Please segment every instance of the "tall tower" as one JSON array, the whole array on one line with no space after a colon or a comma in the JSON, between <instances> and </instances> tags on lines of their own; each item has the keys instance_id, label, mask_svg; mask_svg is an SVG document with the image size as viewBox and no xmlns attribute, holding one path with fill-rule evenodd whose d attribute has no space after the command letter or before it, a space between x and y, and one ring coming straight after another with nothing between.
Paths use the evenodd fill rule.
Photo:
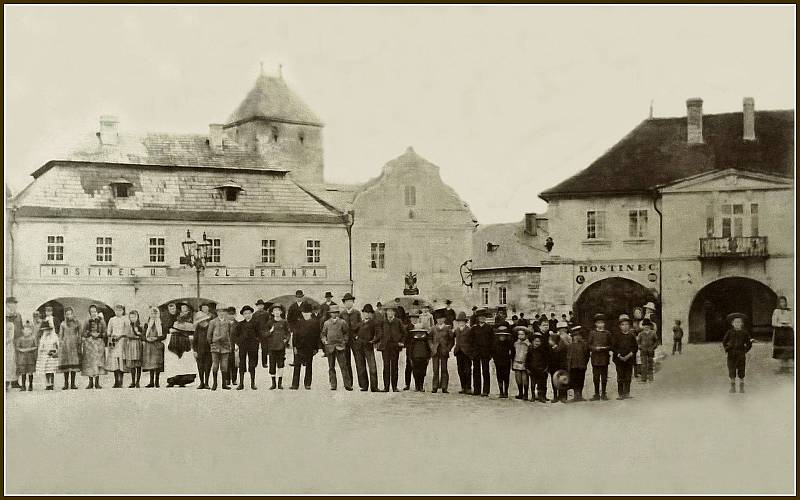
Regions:
<instances>
[{"instance_id":1,"label":"tall tower","mask_svg":"<svg viewBox=\"0 0 800 500\"><path fill-rule=\"evenodd\" d=\"M262 157L266 166L284 168L291 171L290 175L300 183L324 183L323 170L323 152L322 135L323 123L315 114L287 85L282 76L267 76L262 73L256 81L255 85L224 125L225 134L245 148L258 152Z\"/></svg>"}]
</instances>

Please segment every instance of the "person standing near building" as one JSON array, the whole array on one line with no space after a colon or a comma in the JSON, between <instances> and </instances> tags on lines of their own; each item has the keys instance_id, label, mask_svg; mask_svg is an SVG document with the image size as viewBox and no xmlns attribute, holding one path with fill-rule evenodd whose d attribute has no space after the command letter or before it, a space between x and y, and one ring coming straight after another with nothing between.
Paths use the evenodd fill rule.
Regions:
<instances>
[{"instance_id":1,"label":"person standing near building","mask_svg":"<svg viewBox=\"0 0 800 500\"><path fill-rule=\"evenodd\" d=\"M413 375L416 392L424 392L424 381L426 374L428 362L431 355L430 339L430 331L418 324L410 331L407 352L412 361Z\"/></svg>"},{"instance_id":2,"label":"person standing near building","mask_svg":"<svg viewBox=\"0 0 800 500\"><path fill-rule=\"evenodd\" d=\"M237 390L244 390L244 374L246 369L250 374L250 382L251 390L257 390L255 373L258 362L259 340L259 336L256 324L252 321L252 317L254 310L250 305L244 305L239 313L243 316L242 321L239 321L236 326L235 342L239 347L239 383Z\"/></svg>"},{"instance_id":3,"label":"person standing near building","mask_svg":"<svg viewBox=\"0 0 800 500\"><path fill-rule=\"evenodd\" d=\"M654 331L652 322L645 317L641 322L642 330L637 337L638 346L642 361L642 371L641 382L653 381L654 371L654 367L655 351L658 345L658 337Z\"/></svg>"},{"instance_id":4,"label":"person standing near building","mask_svg":"<svg viewBox=\"0 0 800 500\"><path fill-rule=\"evenodd\" d=\"M50 319L45 318L40 326L40 331L42 335L39 340L36 367L37 371L45 375L45 390L54 390L54 382L55 372L58 371L59 363L59 340L52 326Z\"/></svg>"},{"instance_id":5,"label":"person standing near building","mask_svg":"<svg viewBox=\"0 0 800 500\"><path fill-rule=\"evenodd\" d=\"M519 318L516 326L528 327L530 324L529 320L525 318L525 314L524 312L520 312L519 314Z\"/></svg>"},{"instance_id":6,"label":"person standing near building","mask_svg":"<svg viewBox=\"0 0 800 500\"><path fill-rule=\"evenodd\" d=\"M492 357L494 361L496 375L501 399L507 399L510 380L510 376L513 353L513 343L511 339L511 330L505 325L500 325L495 328L492 350Z\"/></svg>"},{"instance_id":7,"label":"person standing near building","mask_svg":"<svg viewBox=\"0 0 800 500\"><path fill-rule=\"evenodd\" d=\"M473 336L470 326L468 326L468 319L465 312L462 311L457 314L453 330L455 342L454 353L456 359L461 389L458 394L472 394L472 376L473 363L476 363L476 369L480 369L477 360L477 355L474 347Z\"/></svg>"},{"instance_id":8,"label":"person standing near building","mask_svg":"<svg viewBox=\"0 0 800 500\"><path fill-rule=\"evenodd\" d=\"M794 355L794 336L792 311L788 306L788 302L785 296L778 297L777 307L773 312L771 324L773 328L773 358L780 361L780 372L785 373L791 371Z\"/></svg>"},{"instance_id":9,"label":"person standing near building","mask_svg":"<svg viewBox=\"0 0 800 500\"><path fill-rule=\"evenodd\" d=\"M590 350L594 388L595 392L591 401L604 400L608 400L607 393L608 367L610 363L611 337L611 333L605 329L606 316L603 313L594 315L594 329L590 331L587 343Z\"/></svg>"},{"instance_id":10,"label":"person standing near building","mask_svg":"<svg viewBox=\"0 0 800 500\"><path fill-rule=\"evenodd\" d=\"M558 321L555 315L555 313L551 313L548 322L548 328L550 333L556 332L557 331L557 327Z\"/></svg>"},{"instance_id":11,"label":"person standing near building","mask_svg":"<svg viewBox=\"0 0 800 500\"><path fill-rule=\"evenodd\" d=\"M354 307L355 297L350 293L346 293L342 299L344 310L340 312L340 316L345 322L347 326L347 330L348 338L345 350L345 360L348 370L353 373L351 360L353 333L358 327L361 322L361 315L357 308Z\"/></svg>"},{"instance_id":12,"label":"person standing near building","mask_svg":"<svg viewBox=\"0 0 800 500\"><path fill-rule=\"evenodd\" d=\"M222 390L230 390L228 371L228 361L232 343L231 334L233 324L233 320L228 316L231 309L235 312L235 308L225 308L217 307L217 317L212 319L209 323L207 331L207 339L210 349L212 365L211 366L211 372L213 376L213 384L210 390L215 391L218 387L218 372L221 371L222 375Z\"/></svg>"},{"instance_id":13,"label":"person standing near building","mask_svg":"<svg viewBox=\"0 0 800 500\"><path fill-rule=\"evenodd\" d=\"M321 342L328 355L329 375L329 379L331 390L337 390L337 377L335 368L338 361L345 389L348 391L353 391L352 380L352 375L347 366L345 356L349 339L347 322L339 317L339 310L338 306L332 306L329 310L331 317L323 325L321 333Z\"/></svg>"},{"instance_id":14,"label":"person standing near building","mask_svg":"<svg viewBox=\"0 0 800 500\"><path fill-rule=\"evenodd\" d=\"M454 326L454 323L457 316L456 311L452 307L452 301L449 299L445 299L445 319L446 317L445 323L450 326Z\"/></svg>"},{"instance_id":15,"label":"person standing near building","mask_svg":"<svg viewBox=\"0 0 800 500\"><path fill-rule=\"evenodd\" d=\"M212 317L207 311L201 310L194 318L195 331L192 340L192 348L197 367L200 382L197 389L210 389L209 382L212 364L210 344L208 338L208 329Z\"/></svg>"},{"instance_id":16,"label":"person standing near building","mask_svg":"<svg viewBox=\"0 0 800 500\"><path fill-rule=\"evenodd\" d=\"M542 333L534 333L532 339L526 362L526 366L530 375L531 381L531 401L537 401L543 403L547 403L547 380L550 352L549 346Z\"/></svg>"},{"instance_id":17,"label":"person standing near building","mask_svg":"<svg viewBox=\"0 0 800 500\"><path fill-rule=\"evenodd\" d=\"M404 322L405 332L405 336L403 343L405 347L404 374L404 391L410 390L413 372L413 357L411 353L411 330L419 326L419 314L415 312L411 312L406 315L406 319Z\"/></svg>"},{"instance_id":18,"label":"person standing near building","mask_svg":"<svg viewBox=\"0 0 800 500\"><path fill-rule=\"evenodd\" d=\"M652 302L647 302L644 306L644 312L643 319L647 319L651 321L652 329L656 334L658 341L658 345L662 345L662 335L660 330L658 329L656 311L656 305Z\"/></svg>"},{"instance_id":19,"label":"person standing near building","mask_svg":"<svg viewBox=\"0 0 800 500\"><path fill-rule=\"evenodd\" d=\"M567 346L562 340L560 336L556 333L551 333L549 340L550 354L549 358L548 371L550 376L553 393L552 403L562 402L566 402L568 394L568 389L559 388L558 377L557 372L568 370L567 359Z\"/></svg>"},{"instance_id":20,"label":"person standing near building","mask_svg":"<svg viewBox=\"0 0 800 500\"><path fill-rule=\"evenodd\" d=\"M572 340L567 347L567 366L569 374L570 387L574 392L572 402L579 402L584 401L582 393L584 386L586 369L590 358L590 354L589 347L583 336L582 327L576 324L571 330Z\"/></svg>"},{"instance_id":21,"label":"person standing near building","mask_svg":"<svg viewBox=\"0 0 800 500\"><path fill-rule=\"evenodd\" d=\"M385 312L382 304L379 300L375 305L374 319L380 324L378 325L382 325L385 320Z\"/></svg>"},{"instance_id":22,"label":"person standing near building","mask_svg":"<svg viewBox=\"0 0 800 500\"><path fill-rule=\"evenodd\" d=\"M323 323L328 320L330 316L329 311L330 306L336 303L332 300L333 296L332 292L326 290L324 297L324 302L320 306L320 310L321 322Z\"/></svg>"},{"instance_id":23,"label":"person standing near building","mask_svg":"<svg viewBox=\"0 0 800 500\"><path fill-rule=\"evenodd\" d=\"M369 390L373 392L379 392L378 385L378 378L374 347L380 336L380 332L381 324L376 321L374 317L374 310L371 304L365 304L362 309L362 320L355 329L351 331L352 338L351 345L360 390L365 392Z\"/></svg>"},{"instance_id":24,"label":"person standing near building","mask_svg":"<svg viewBox=\"0 0 800 500\"><path fill-rule=\"evenodd\" d=\"M672 329L673 335L673 340L672 355L675 355L675 353L682 354L682 341L684 334L684 332L681 326L681 320L676 318L674 325Z\"/></svg>"},{"instance_id":25,"label":"person standing near building","mask_svg":"<svg viewBox=\"0 0 800 500\"><path fill-rule=\"evenodd\" d=\"M140 388L140 383L142 360L142 340L144 335L138 312L135 310L131 310L128 316L130 327L129 335L125 341L124 360L124 371L131 372L131 383L129 388Z\"/></svg>"},{"instance_id":26,"label":"person standing near building","mask_svg":"<svg viewBox=\"0 0 800 500\"><path fill-rule=\"evenodd\" d=\"M270 312L266 309L272 305L267 306L267 304L263 299L259 298L256 302L252 318L259 335L261 351L261 362L262 368L267 369L269 365L268 357L267 336L267 325L270 320Z\"/></svg>"},{"instance_id":27,"label":"person standing near building","mask_svg":"<svg viewBox=\"0 0 800 500\"><path fill-rule=\"evenodd\" d=\"M752 340L749 332L745 327L745 321L748 317L741 313L732 313L727 316L727 321L731 324L731 328L727 330L722 340L722 344L727 356L727 362L728 374L730 381L729 393L736 393L736 388L735 381L738 376L739 380L739 393L745 393L744 382L746 367L746 356L752 347Z\"/></svg>"},{"instance_id":28,"label":"person standing near building","mask_svg":"<svg viewBox=\"0 0 800 500\"><path fill-rule=\"evenodd\" d=\"M301 306L305 301L304 294L302 290L296 290L295 295L295 300L289 307L286 316L287 322L289 323L290 329L293 327L294 323L298 321L302 317Z\"/></svg>"},{"instance_id":29,"label":"person standing near building","mask_svg":"<svg viewBox=\"0 0 800 500\"><path fill-rule=\"evenodd\" d=\"M421 328L427 330L428 332L433 328L434 322L434 317L431 313L431 308L427 304L422 307L422 311L420 312L417 324Z\"/></svg>"},{"instance_id":30,"label":"person standing near building","mask_svg":"<svg viewBox=\"0 0 800 500\"><path fill-rule=\"evenodd\" d=\"M407 314L404 308L402 307L400 298L396 297L394 300L395 315L403 324L407 324Z\"/></svg>"},{"instance_id":31,"label":"person standing near building","mask_svg":"<svg viewBox=\"0 0 800 500\"><path fill-rule=\"evenodd\" d=\"M6 355L7 370L14 368L13 373L16 373L15 361L16 349L14 346L15 336L18 335L22 336L24 326L22 317L17 310L17 299L12 296L6 297L6 322L14 325L13 329L14 335L7 337L6 341L11 343L11 350ZM20 388L19 382L16 379L16 375L14 375L15 379L11 384L10 388Z\"/></svg>"},{"instance_id":32,"label":"person standing near building","mask_svg":"<svg viewBox=\"0 0 800 500\"><path fill-rule=\"evenodd\" d=\"M286 349L290 340L290 333L287 320L284 318L285 314L284 308L279 303L271 306L271 311L272 316L267 325L267 329L265 342L262 342L262 349L267 348L269 353L269 373L271 377L271 383L270 390L278 389L282 391L283 387L282 382L284 369ZM300 320L296 320L295 325L298 325ZM302 304L301 306L301 320L302 318Z\"/></svg>"},{"instance_id":33,"label":"person standing near building","mask_svg":"<svg viewBox=\"0 0 800 500\"><path fill-rule=\"evenodd\" d=\"M474 334L473 337L478 359L480 364L480 369L476 368L473 372L473 394L488 397L490 390L490 361L492 354L492 346L494 338L494 334L493 327L487 323L488 310L482 309L476 311L478 324L472 330Z\"/></svg>"},{"instance_id":34,"label":"person standing near building","mask_svg":"<svg viewBox=\"0 0 800 500\"><path fill-rule=\"evenodd\" d=\"M396 310L395 306L389 305L385 310L385 319L380 330L380 337L378 343L378 350L382 353L383 371L384 392L389 392L390 384L393 392L399 392L398 385L399 370L398 366L399 354L404 345L403 342L406 334L404 325L400 319L395 316Z\"/></svg>"},{"instance_id":35,"label":"person standing near building","mask_svg":"<svg viewBox=\"0 0 800 500\"><path fill-rule=\"evenodd\" d=\"M306 391L311 389L313 373L313 358L319 348L321 329L319 320L312 317L312 312L313 308L310 303L306 302L301 305L301 319L296 322L292 332L293 338L292 342L294 355L293 377L290 389L295 390L299 389L301 367L305 365L304 384Z\"/></svg>"},{"instance_id":36,"label":"person standing near building","mask_svg":"<svg viewBox=\"0 0 800 500\"><path fill-rule=\"evenodd\" d=\"M449 354L454 345L454 336L453 327L447 323L448 316L447 309L445 308L434 311L434 316L436 323L432 328L430 332L432 367L432 393L436 393L440 388L443 393L448 393L449 377L448 366Z\"/></svg>"},{"instance_id":37,"label":"person standing near building","mask_svg":"<svg viewBox=\"0 0 800 500\"><path fill-rule=\"evenodd\" d=\"M17 375L21 377L21 391L33 391L33 375L36 371L38 346L38 342L34 333L33 326L30 322L26 322L23 328L22 332L16 333L14 342L15 350L15 359ZM28 385L26 390L26 376Z\"/></svg>"},{"instance_id":38,"label":"person standing near building","mask_svg":"<svg viewBox=\"0 0 800 500\"><path fill-rule=\"evenodd\" d=\"M530 343L527 337L532 333L529 327L525 326L518 326L513 329L517 336L517 340L513 345L513 357L512 368L515 375L515 379L518 389L518 394L514 399L528 400L529 380L526 363Z\"/></svg>"},{"instance_id":39,"label":"person standing near building","mask_svg":"<svg viewBox=\"0 0 800 500\"><path fill-rule=\"evenodd\" d=\"M154 306L150 308L150 314L144 329L144 340L142 352L142 370L149 372L150 382L144 387L149 388L160 387L160 373L164 371L164 358L165 350L164 341L166 338L166 333L163 328L163 324L159 308Z\"/></svg>"},{"instance_id":40,"label":"person standing near building","mask_svg":"<svg viewBox=\"0 0 800 500\"><path fill-rule=\"evenodd\" d=\"M82 337L82 326L78 320L74 317L74 311L72 307L66 307L64 311L65 318L59 329L60 352L59 355L59 371L64 375L64 385L62 390L73 389L78 389L75 380L76 374L81 368L80 352Z\"/></svg>"},{"instance_id":41,"label":"person standing near building","mask_svg":"<svg viewBox=\"0 0 800 500\"><path fill-rule=\"evenodd\" d=\"M621 314L618 320L620 332L614 334L612 338L612 343L613 359L616 370L618 390L618 399L621 400L630 397L630 387L638 346L637 338L634 335L631 326L631 319L627 314Z\"/></svg>"},{"instance_id":42,"label":"person standing near building","mask_svg":"<svg viewBox=\"0 0 800 500\"><path fill-rule=\"evenodd\" d=\"M107 333L106 370L114 373L114 384L113 388L122 388L125 366L124 356L126 339L131 336L130 321L125 316L125 307L118 303L114 308L115 316L108 320Z\"/></svg>"},{"instance_id":43,"label":"person standing near building","mask_svg":"<svg viewBox=\"0 0 800 500\"><path fill-rule=\"evenodd\" d=\"M106 325L98 313L97 306L93 304L89 306L89 316L83 328L82 367L81 371L82 375L89 378L87 389L101 389L99 379L99 375L106 375L106 340Z\"/></svg>"}]
</instances>

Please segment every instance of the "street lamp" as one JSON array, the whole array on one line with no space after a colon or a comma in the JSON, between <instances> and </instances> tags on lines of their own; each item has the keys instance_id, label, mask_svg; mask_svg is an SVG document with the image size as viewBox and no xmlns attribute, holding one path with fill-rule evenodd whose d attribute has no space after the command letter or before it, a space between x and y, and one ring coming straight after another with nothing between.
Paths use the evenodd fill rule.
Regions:
<instances>
[{"instance_id":1,"label":"street lamp","mask_svg":"<svg viewBox=\"0 0 800 500\"><path fill-rule=\"evenodd\" d=\"M196 299L195 310L199 312L200 306L200 277L201 273L205 268L209 250L211 243L207 238L204 231L201 242L197 242L192 238L189 230L187 229L186 240L182 242L184 257L180 262L191 268L195 268L196 272Z\"/></svg>"}]
</instances>

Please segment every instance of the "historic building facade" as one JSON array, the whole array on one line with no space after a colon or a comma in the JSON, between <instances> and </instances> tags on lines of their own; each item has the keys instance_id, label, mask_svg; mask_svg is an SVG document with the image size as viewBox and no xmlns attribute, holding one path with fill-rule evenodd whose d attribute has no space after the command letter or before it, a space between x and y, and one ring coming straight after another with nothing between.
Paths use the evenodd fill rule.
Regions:
<instances>
[{"instance_id":1,"label":"historic building facade","mask_svg":"<svg viewBox=\"0 0 800 500\"><path fill-rule=\"evenodd\" d=\"M614 316L650 301L656 303L663 328L668 328L676 318L682 320L691 342L721 340L725 316L734 310L747 313L757 334L767 334L776 297L783 294L793 303L793 220L791 208L794 167L794 111L755 111L752 99L746 98L742 112L703 116L701 99L689 99L686 118L648 118L589 167L539 196L548 202L549 232L555 243L550 258L542 262L542 295L553 309L574 307L579 320L588 325L594 312L604 312Z\"/></svg>"}]
</instances>

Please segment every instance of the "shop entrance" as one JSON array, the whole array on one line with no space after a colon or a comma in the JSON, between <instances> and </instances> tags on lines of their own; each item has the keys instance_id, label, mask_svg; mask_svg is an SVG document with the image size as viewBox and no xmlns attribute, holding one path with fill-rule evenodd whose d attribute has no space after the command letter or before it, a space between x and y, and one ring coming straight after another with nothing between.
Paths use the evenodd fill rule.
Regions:
<instances>
[{"instance_id":1,"label":"shop entrance","mask_svg":"<svg viewBox=\"0 0 800 500\"><path fill-rule=\"evenodd\" d=\"M649 302L657 303L655 292L636 282L625 278L613 277L600 280L587 287L580 295L574 306L575 315L578 323L585 328L590 328L593 323L593 316L601 312L608 317L607 325L613 330L619 315L624 314L632 315L634 308Z\"/></svg>"},{"instance_id":2,"label":"shop entrance","mask_svg":"<svg viewBox=\"0 0 800 500\"><path fill-rule=\"evenodd\" d=\"M771 322L772 313L776 305L777 296L769 287L753 279L740 277L733 277L717 280L707 285L698 292L691 305L689 317L689 342L716 342L721 341L727 329L726 316L733 312L745 313L750 319L747 325L751 330L753 336L759 338L770 338L772 333Z\"/></svg>"}]
</instances>

